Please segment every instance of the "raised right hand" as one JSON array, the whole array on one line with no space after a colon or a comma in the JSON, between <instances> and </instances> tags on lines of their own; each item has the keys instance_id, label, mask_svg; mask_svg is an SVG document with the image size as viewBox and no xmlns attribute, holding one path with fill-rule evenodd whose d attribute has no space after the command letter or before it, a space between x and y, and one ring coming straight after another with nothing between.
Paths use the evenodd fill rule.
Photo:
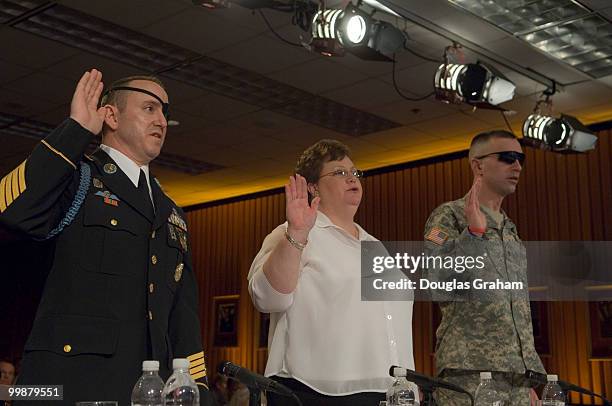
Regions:
<instances>
[{"instance_id":1,"label":"raised right hand","mask_svg":"<svg viewBox=\"0 0 612 406\"><path fill-rule=\"evenodd\" d=\"M78 83L72 98L71 105L70 117L79 123L83 127L96 135L101 132L104 120L106 109L103 107L98 108L98 102L103 88L102 77L102 73L93 68L90 72L85 72Z\"/></svg>"},{"instance_id":2,"label":"raised right hand","mask_svg":"<svg viewBox=\"0 0 612 406\"><path fill-rule=\"evenodd\" d=\"M477 175L466 199L465 208L465 213L468 224L471 229L486 229L487 225L486 217L480 208L479 195L482 183L482 179L480 175Z\"/></svg>"},{"instance_id":3,"label":"raised right hand","mask_svg":"<svg viewBox=\"0 0 612 406\"><path fill-rule=\"evenodd\" d=\"M314 225L317 215L317 211L320 201L320 197L315 197L309 206L308 200L307 183L305 178L298 174L295 177L291 175L289 183L285 185L286 203L286 216L288 223L288 232L292 237L300 242L305 242L311 229Z\"/></svg>"}]
</instances>

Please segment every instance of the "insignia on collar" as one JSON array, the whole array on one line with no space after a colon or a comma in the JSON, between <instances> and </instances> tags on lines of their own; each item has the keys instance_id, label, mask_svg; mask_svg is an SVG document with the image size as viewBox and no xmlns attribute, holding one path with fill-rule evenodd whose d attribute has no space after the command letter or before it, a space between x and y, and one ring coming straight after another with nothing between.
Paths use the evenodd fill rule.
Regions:
<instances>
[{"instance_id":1,"label":"insignia on collar","mask_svg":"<svg viewBox=\"0 0 612 406\"><path fill-rule=\"evenodd\" d=\"M93 182L94 187L98 188L99 189L103 188L103 184L101 180L97 178L93 178L92 182Z\"/></svg>"},{"instance_id":2,"label":"insignia on collar","mask_svg":"<svg viewBox=\"0 0 612 406\"><path fill-rule=\"evenodd\" d=\"M106 173L108 174L112 174L116 173L117 169L117 167L115 164L111 163L106 163L103 168Z\"/></svg>"}]
</instances>

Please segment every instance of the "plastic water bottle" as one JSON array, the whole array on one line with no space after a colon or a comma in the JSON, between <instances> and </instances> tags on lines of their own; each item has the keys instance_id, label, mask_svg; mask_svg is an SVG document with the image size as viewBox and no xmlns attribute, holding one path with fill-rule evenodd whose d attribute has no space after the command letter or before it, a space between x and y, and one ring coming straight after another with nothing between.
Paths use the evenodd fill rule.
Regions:
<instances>
[{"instance_id":1,"label":"plastic water bottle","mask_svg":"<svg viewBox=\"0 0 612 406\"><path fill-rule=\"evenodd\" d=\"M558 375L547 375L547 383L544 388L542 394L542 406L564 406L566 401L564 393L561 387L558 383Z\"/></svg>"},{"instance_id":2,"label":"plastic water bottle","mask_svg":"<svg viewBox=\"0 0 612 406\"><path fill-rule=\"evenodd\" d=\"M169 378L164 387L162 395L164 402L164 406L199 406L199 390L195 382L192 378L188 371L189 367L189 360L182 358L178 359L173 359L173 373Z\"/></svg>"},{"instance_id":3,"label":"plastic water bottle","mask_svg":"<svg viewBox=\"0 0 612 406\"><path fill-rule=\"evenodd\" d=\"M388 390L386 396L387 402L387 406L414 405L418 405L418 402L416 401L415 394L412 388L413 387L406 378L407 377L397 377L392 385Z\"/></svg>"},{"instance_id":4,"label":"plastic water bottle","mask_svg":"<svg viewBox=\"0 0 612 406\"><path fill-rule=\"evenodd\" d=\"M142 363L143 374L136 383L133 389L131 397L131 406L162 406L162 391L164 387L164 381L158 376L159 366L159 362L148 360Z\"/></svg>"},{"instance_id":5,"label":"plastic water bottle","mask_svg":"<svg viewBox=\"0 0 612 406\"><path fill-rule=\"evenodd\" d=\"M494 382L492 380L492 376L491 372L480 372L480 383L476 390L474 398L474 406L500 406L504 404L500 395L495 388Z\"/></svg>"}]
</instances>

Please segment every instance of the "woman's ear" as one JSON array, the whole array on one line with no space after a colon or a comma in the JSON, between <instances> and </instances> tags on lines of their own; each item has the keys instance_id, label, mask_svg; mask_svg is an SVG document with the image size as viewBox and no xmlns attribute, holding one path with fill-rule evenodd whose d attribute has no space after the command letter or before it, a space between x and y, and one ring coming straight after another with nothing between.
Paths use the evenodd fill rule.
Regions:
<instances>
[{"instance_id":1,"label":"woman's ear","mask_svg":"<svg viewBox=\"0 0 612 406\"><path fill-rule=\"evenodd\" d=\"M307 186L308 191L310 195L314 197L318 196L318 189L316 185L317 184L309 183Z\"/></svg>"}]
</instances>

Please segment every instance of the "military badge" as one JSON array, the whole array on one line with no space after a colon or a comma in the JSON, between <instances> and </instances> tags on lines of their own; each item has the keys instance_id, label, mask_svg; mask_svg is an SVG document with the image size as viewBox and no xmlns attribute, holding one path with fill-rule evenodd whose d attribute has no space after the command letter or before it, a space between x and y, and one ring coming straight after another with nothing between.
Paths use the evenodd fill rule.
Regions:
<instances>
[{"instance_id":1,"label":"military badge","mask_svg":"<svg viewBox=\"0 0 612 406\"><path fill-rule=\"evenodd\" d=\"M170 224L168 224L169 234L173 241L174 239L176 242L177 238L176 232L173 224L168 223Z\"/></svg>"},{"instance_id":2,"label":"military badge","mask_svg":"<svg viewBox=\"0 0 612 406\"><path fill-rule=\"evenodd\" d=\"M187 227L186 223L181 217L178 213L174 207L168 219L168 222L185 231L187 231Z\"/></svg>"},{"instance_id":3,"label":"military badge","mask_svg":"<svg viewBox=\"0 0 612 406\"><path fill-rule=\"evenodd\" d=\"M183 268L184 270L184 265L183 263L179 263L175 269L174 278L176 282L179 282L182 276Z\"/></svg>"},{"instance_id":4,"label":"military badge","mask_svg":"<svg viewBox=\"0 0 612 406\"><path fill-rule=\"evenodd\" d=\"M105 204L109 204L109 205L117 207L120 200L116 195L112 194L108 191L99 191L95 193L96 196L100 196L102 197Z\"/></svg>"},{"instance_id":5,"label":"military badge","mask_svg":"<svg viewBox=\"0 0 612 406\"><path fill-rule=\"evenodd\" d=\"M117 167L116 165L111 163L106 163L103 168L106 173L108 174L112 174L116 173L117 169Z\"/></svg>"},{"instance_id":6,"label":"military badge","mask_svg":"<svg viewBox=\"0 0 612 406\"><path fill-rule=\"evenodd\" d=\"M183 252L187 252L188 250L187 236L186 232L179 230L178 235L180 244L183 251Z\"/></svg>"},{"instance_id":7,"label":"military badge","mask_svg":"<svg viewBox=\"0 0 612 406\"><path fill-rule=\"evenodd\" d=\"M93 182L94 187L98 188L99 189L103 188L103 184L101 180L97 178L93 178L92 182Z\"/></svg>"}]
</instances>

